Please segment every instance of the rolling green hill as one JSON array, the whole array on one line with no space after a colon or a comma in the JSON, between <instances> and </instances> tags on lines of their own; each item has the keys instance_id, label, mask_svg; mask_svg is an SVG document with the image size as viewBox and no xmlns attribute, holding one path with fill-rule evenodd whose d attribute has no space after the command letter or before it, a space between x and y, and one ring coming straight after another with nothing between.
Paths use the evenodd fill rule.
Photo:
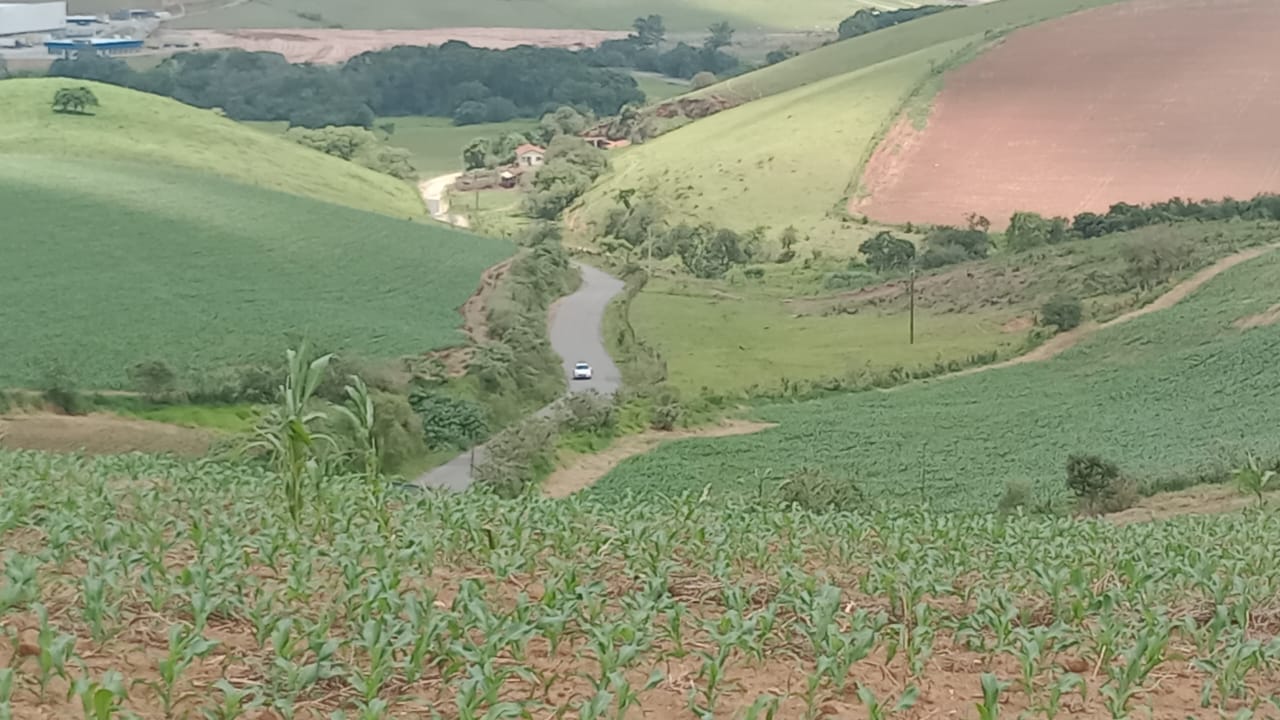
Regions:
<instances>
[{"instance_id":1,"label":"rolling green hill","mask_svg":"<svg viewBox=\"0 0 1280 720\"><path fill-rule=\"evenodd\" d=\"M158 359L192 375L235 364L278 361L284 346L303 334L318 347L371 359L394 358L460 342L458 308L475 289L482 270L512 254L505 242L352 209L169 165L83 157L72 159L56 151L50 155L0 155L0 258L0 302L6 320L0 324L0 387L39 384L46 368L60 363L83 388L127 388L125 368L142 360ZM71 135L83 152L93 148L92 135L85 131ZM123 154L109 137L107 157ZM95 123L99 118L66 118L67 122ZM181 138L184 128L174 126L170 134Z\"/></svg>"},{"instance_id":2,"label":"rolling green hill","mask_svg":"<svg viewBox=\"0 0 1280 720\"><path fill-rule=\"evenodd\" d=\"M832 31L842 19L864 7L890 9L924 4L905 0L802 0L797 3L781 4L767 0L649 0L643 3L619 0L475 0L463 3L444 2L424 3L411 0L377 0L356 4L338 0L276 0L270 3L238 3L219 10L197 13L176 22L178 27L199 28L339 26L356 29L394 29L462 27L495 27L627 29L637 15L662 14L669 31L700 31L716 21L727 20L740 29L806 30Z\"/></svg>"},{"instance_id":3,"label":"rolling green hill","mask_svg":"<svg viewBox=\"0 0 1280 720\"><path fill-rule=\"evenodd\" d=\"M0 154L15 153L74 161L83 157L145 164L152 167L183 168L216 174L241 183L403 218L422 217L426 212L414 188L405 182L255 130L206 111L165 98L109 85L57 78L0 80ZM90 87L101 103L90 116L51 113L50 104L58 88L81 85Z\"/></svg>"},{"instance_id":4,"label":"rolling green hill","mask_svg":"<svg viewBox=\"0 0 1280 720\"><path fill-rule=\"evenodd\" d=\"M945 69L972 56L1003 31L1117 0L1005 0L930 16L828 46L704 89L691 97L718 98L739 106L687 125L616 157L615 170L582 200L574 212L575 228L590 228L607 214L617 190L634 188L653 193L675 216L709 221L739 230L762 226L774 231L792 224L811 237L816 248L850 254L864 234L847 220L844 206L865 163L894 120L904 111L925 109Z\"/></svg>"},{"instance_id":5,"label":"rolling green hill","mask_svg":"<svg viewBox=\"0 0 1280 720\"><path fill-rule=\"evenodd\" d=\"M1068 453L1099 453L1145 481L1190 474L1209 463L1238 461L1245 451L1280 454L1274 429L1280 421L1280 376L1273 371L1280 354L1280 324L1276 324L1274 278L1280 275L1280 251L1273 251L1221 274L1180 304L1101 331L1054 359L906 386L889 392L871 391L761 409L758 416L780 426L752 436L669 444L652 453L625 462L588 492L607 493L629 488L675 492L700 490L708 484L716 495L750 492L760 477L781 477L805 465L857 483L873 498L897 504L927 503L941 509L992 510L1008 481L1029 480L1044 497L1064 496L1063 469Z\"/></svg>"}]
</instances>

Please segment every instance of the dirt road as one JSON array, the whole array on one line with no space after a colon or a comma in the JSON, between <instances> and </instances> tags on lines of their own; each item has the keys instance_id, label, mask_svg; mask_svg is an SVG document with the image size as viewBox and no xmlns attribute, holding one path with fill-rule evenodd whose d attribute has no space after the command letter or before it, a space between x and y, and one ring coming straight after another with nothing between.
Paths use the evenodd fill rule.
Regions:
<instances>
[{"instance_id":1,"label":"dirt road","mask_svg":"<svg viewBox=\"0 0 1280 720\"><path fill-rule=\"evenodd\" d=\"M440 176L421 181L418 185L418 189L430 215L435 220L459 227L469 228L470 224L467 218L459 214L449 215L449 200L447 194L449 188L455 183L462 173L458 172Z\"/></svg>"},{"instance_id":2,"label":"dirt road","mask_svg":"<svg viewBox=\"0 0 1280 720\"><path fill-rule=\"evenodd\" d=\"M620 372L605 348L602 329L604 311L609 302L623 290L623 282L591 266L576 264L582 275L582 284L577 291L554 304L549 316L549 330L552 347L561 357L571 392L593 389L610 395L621 387ZM460 491L468 488L472 481L472 462L479 463L485 459L485 448L480 446L474 454L467 452L416 479L413 483L420 487ZM579 361L591 363L594 377L588 381L572 381L572 365ZM554 411L555 403L538 411L538 415L545 416Z\"/></svg>"}]
</instances>

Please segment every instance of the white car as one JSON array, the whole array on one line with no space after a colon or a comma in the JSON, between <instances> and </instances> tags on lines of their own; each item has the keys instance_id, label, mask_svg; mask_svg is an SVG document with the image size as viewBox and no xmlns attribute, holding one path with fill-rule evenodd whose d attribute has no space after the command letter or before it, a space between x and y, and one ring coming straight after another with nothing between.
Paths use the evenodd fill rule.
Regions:
<instances>
[{"instance_id":1,"label":"white car","mask_svg":"<svg viewBox=\"0 0 1280 720\"><path fill-rule=\"evenodd\" d=\"M573 380L588 380L592 378L592 368L588 363L582 362L575 363L573 370Z\"/></svg>"}]
</instances>

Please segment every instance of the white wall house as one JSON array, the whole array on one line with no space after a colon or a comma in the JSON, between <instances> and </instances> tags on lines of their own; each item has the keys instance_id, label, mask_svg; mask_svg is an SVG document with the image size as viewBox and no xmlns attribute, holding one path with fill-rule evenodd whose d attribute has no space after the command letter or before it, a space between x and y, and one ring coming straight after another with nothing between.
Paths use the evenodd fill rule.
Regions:
<instances>
[{"instance_id":1,"label":"white wall house","mask_svg":"<svg viewBox=\"0 0 1280 720\"><path fill-rule=\"evenodd\" d=\"M0 3L0 37L5 36L58 32L64 31L66 27L67 5L65 1L58 2L32 3Z\"/></svg>"}]
</instances>

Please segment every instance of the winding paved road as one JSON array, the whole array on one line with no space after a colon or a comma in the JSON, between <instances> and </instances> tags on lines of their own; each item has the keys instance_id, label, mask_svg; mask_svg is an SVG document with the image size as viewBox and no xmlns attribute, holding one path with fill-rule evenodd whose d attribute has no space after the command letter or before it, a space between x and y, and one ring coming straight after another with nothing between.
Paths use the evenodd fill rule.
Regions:
<instances>
[{"instance_id":1,"label":"winding paved road","mask_svg":"<svg viewBox=\"0 0 1280 720\"><path fill-rule=\"evenodd\" d=\"M623 290L623 282L593 267L574 263L581 273L582 283L576 292L556 302L551 308L549 320L551 346L561 357L564 371L572 392L593 389L606 394L615 392L622 385L620 372L605 348L602 330L603 315L609 302ZM417 478L414 484L420 487L462 491L472 484L473 453L467 452ZM580 361L591 363L594 377L588 381L571 380L572 366ZM485 458L485 447L475 449L474 463L479 464ZM553 412L556 402L538 411L537 415L544 416Z\"/></svg>"}]
</instances>

